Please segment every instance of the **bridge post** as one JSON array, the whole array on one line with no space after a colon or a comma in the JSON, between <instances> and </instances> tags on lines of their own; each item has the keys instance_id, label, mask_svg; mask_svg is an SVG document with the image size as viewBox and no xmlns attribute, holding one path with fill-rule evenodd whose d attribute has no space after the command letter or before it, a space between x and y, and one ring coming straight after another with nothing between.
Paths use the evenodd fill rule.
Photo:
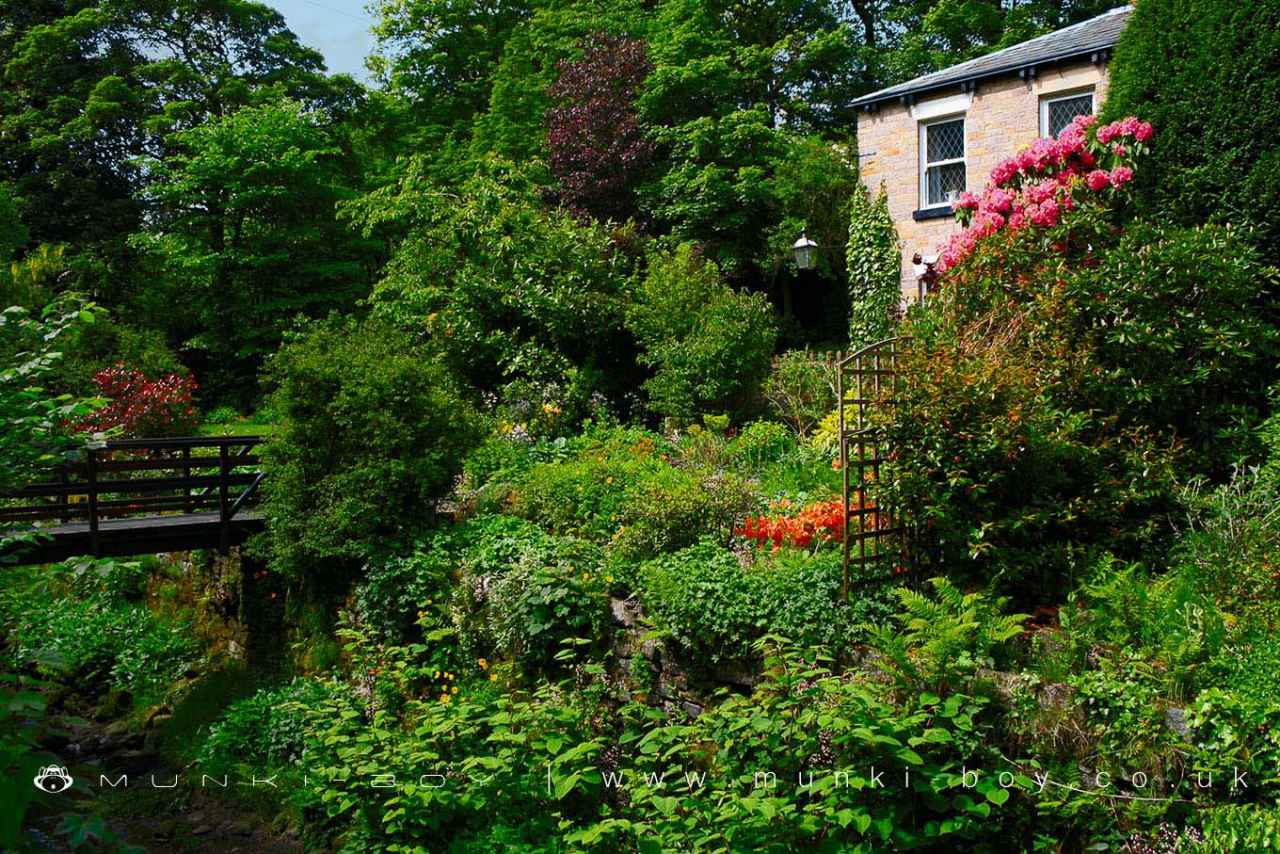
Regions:
<instances>
[{"instance_id":1,"label":"bridge post","mask_svg":"<svg viewBox=\"0 0 1280 854\"><path fill-rule=\"evenodd\" d=\"M100 544L98 506L97 466L96 448L87 448L87 497L91 551L96 558L100 556Z\"/></svg>"},{"instance_id":2,"label":"bridge post","mask_svg":"<svg viewBox=\"0 0 1280 854\"><path fill-rule=\"evenodd\" d=\"M193 507L191 501L191 475L190 458L191 456L190 447L184 446L181 450L183 465L184 496L185 500L184 513L189 514L193 513Z\"/></svg>"},{"instance_id":3,"label":"bridge post","mask_svg":"<svg viewBox=\"0 0 1280 854\"><path fill-rule=\"evenodd\" d=\"M63 493L60 497L60 507L61 513L59 517L59 521L65 524L70 522L70 497L68 464L64 462L58 467L59 480L59 484L63 489Z\"/></svg>"},{"instance_id":4,"label":"bridge post","mask_svg":"<svg viewBox=\"0 0 1280 854\"><path fill-rule=\"evenodd\" d=\"M230 539L230 513L228 487L230 471L230 464L227 444L223 442L219 446L220 477L219 482L220 552L225 555L229 553Z\"/></svg>"}]
</instances>

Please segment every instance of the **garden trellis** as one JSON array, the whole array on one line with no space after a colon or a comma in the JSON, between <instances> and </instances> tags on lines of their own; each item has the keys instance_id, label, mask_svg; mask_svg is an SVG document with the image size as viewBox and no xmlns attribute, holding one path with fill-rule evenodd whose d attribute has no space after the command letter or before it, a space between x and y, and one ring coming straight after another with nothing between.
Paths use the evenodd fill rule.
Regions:
<instances>
[{"instance_id":1,"label":"garden trellis","mask_svg":"<svg viewBox=\"0 0 1280 854\"><path fill-rule=\"evenodd\" d=\"M879 481L882 464L887 461L891 452L883 430L883 419L876 415L897 405L905 378L899 362L909 338L891 337L839 357L836 363L838 414L839 460L842 476L842 509L845 527L842 543L843 554L842 599L848 601L851 584L851 566L857 563L859 584L887 580L906 571L908 564L908 525L901 509L882 504L873 487Z\"/></svg>"}]
</instances>

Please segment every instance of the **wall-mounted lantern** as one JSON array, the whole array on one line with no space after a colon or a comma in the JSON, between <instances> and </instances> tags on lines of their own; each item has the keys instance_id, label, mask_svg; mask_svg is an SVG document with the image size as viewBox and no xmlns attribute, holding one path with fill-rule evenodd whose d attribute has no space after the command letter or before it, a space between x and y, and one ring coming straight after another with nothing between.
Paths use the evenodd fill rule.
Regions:
<instances>
[{"instance_id":1,"label":"wall-mounted lantern","mask_svg":"<svg viewBox=\"0 0 1280 854\"><path fill-rule=\"evenodd\" d=\"M817 244L808 238L804 232L793 244L793 251L797 267L801 270L812 270L816 265L816 254Z\"/></svg>"}]
</instances>

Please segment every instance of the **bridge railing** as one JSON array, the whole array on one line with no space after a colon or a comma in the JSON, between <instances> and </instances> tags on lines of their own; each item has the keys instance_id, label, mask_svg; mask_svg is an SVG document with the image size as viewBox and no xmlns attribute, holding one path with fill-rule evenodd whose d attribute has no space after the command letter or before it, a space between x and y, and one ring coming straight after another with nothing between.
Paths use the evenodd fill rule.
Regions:
<instances>
[{"instance_id":1,"label":"bridge railing","mask_svg":"<svg viewBox=\"0 0 1280 854\"><path fill-rule=\"evenodd\" d=\"M0 495L6 500L0 508L0 525L51 520L63 524L86 522L96 551L98 532L102 522L119 518L217 512L224 533L239 510L255 502L263 475L255 449L264 439L256 436L112 440L85 448L83 460L57 466L53 482L33 484Z\"/></svg>"}]
</instances>

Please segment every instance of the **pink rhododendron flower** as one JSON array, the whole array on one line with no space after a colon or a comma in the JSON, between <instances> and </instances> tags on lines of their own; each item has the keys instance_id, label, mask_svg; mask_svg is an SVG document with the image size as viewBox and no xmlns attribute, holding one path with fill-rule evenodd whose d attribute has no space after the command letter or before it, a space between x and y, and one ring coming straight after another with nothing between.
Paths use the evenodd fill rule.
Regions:
<instances>
[{"instance_id":1,"label":"pink rhododendron flower","mask_svg":"<svg viewBox=\"0 0 1280 854\"><path fill-rule=\"evenodd\" d=\"M984 194L984 202L985 206L994 211L1001 213L1007 213L1012 207L1014 200L1014 194L1006 189L995 187L990 187Z\"/></svg>"},{"instance_id":2,"label":"pink rhododendron flower","mask_svg":"<svg viewBox=\"0 0 1280 854\"><path fill-rule=\"evenodd\" d=\"M1018 171L1018 165L1016 160L1010 159L1002 162L995 167L991 174L991 179L992 183L998 186L1006 184Z\"/></svg>"},{"instance_id":3,"label":"pink rhododendron flower","mask_svg":"<svg viewBox=\"0 0 1280 854\"><path fill-rule=\"evenodd\" d=\"M1050 227L1056 224L1058 221L1060 210L1059 205L1054 201L1050 199L1038 205L1030 210L1030 219L1033 224L1042 227Z\"/></svg>"},{"instance_id":4,"label":"pink rhododendron flower","mask_svg":"<svg viewBox=\"0 0 1280 854\"><path fill-rule=\"evenodd\" d=\"M955 206L958 219L966 228L946 241L939 254L938 272L944 272L973 253L981 240L1003 230L1012 231L1030 227L1051 228L1062 222L1064 214L1085 206L1106 204L1098 194L1109 188L1119 188L1133 181L1132 159L1146 150L1138 146L1155 134L1150 125L1132 116L1099 127L1094 116L1078 116L1055 139L1038 139L992 169L991 180L980 194L962 193ZM1064 251L1070 241L1058 240L1055 251Z\"/></svg>"}]
</instances>

